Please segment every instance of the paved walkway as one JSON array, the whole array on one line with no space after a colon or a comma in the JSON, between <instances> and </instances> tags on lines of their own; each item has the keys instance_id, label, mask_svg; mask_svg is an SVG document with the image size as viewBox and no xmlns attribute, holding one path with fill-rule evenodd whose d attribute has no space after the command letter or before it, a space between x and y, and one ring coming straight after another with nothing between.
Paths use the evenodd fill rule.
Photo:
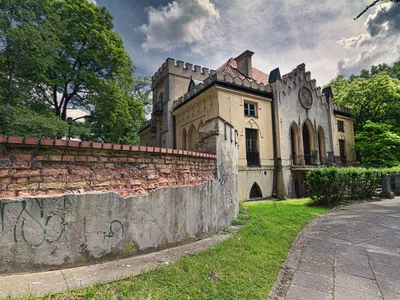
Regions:
<instances>
[{"instance_id":1,"label":"paved walkway","mask_svg":"<svg viewBox=\"0 0 400 300\"><path fill-rule=\"evenodd\" d=\"M274 287L271 291L269 299L303 300L323 300L327 299L342 300L351 300L400 299L400 196L394 199L372 202L361 203L339 208L313 220L300 234L296 240Z\"/></svg>"}]
</instances>

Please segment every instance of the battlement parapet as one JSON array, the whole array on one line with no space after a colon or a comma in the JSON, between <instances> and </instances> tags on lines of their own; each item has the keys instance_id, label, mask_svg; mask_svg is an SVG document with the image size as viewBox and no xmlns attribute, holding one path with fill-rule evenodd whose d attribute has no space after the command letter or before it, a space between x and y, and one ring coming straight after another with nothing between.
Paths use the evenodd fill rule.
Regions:
<instances>
[{"instance_id":1,"label":"battlement parapet","mask_svg":"<svg viewBox=\"0 0 400 300\"><path fill-rule=\"evenodd\" d=\"M294 68L290 73L286 74L282 77L282 81L284 89L284 93L287 94L292 90L293 90L297 87L302 86L306 86L316 93L314 94L325 104L326 100L320 86L317 86L316 80L311 77L310 71L306 71L306 67L304 63L303 63Z\"/></svg>"},{"instance_id":2,"label":"battlement parapet","mask_svg":"<svg viewBox=\"0 0 400 300\"><path fill-rule=\"evenodd\" d=\"M351 113L350 109L349 109L345 107L340 106L336 104L333 104L332 106L334 111L343 113L351 115Z\"/></svg>"},{"instance_id":3,"label":"battlement parapet","mask_svg":"<svg viewBox=\"0 0 400 300\"><path fill-rule=\"evenodd\" d=\"M272 87L270 84L264 85L263 83L259 83L259 85L256 81L246 78L242 79L237 76L234 77L229 74L225 74L221 72L213 72L213 74L207 78L201 83L187 93L180 97L178 100L174 101L174 108L175 108L187 101L202 90L208 87L217 81L223 82L238 86L244 87L258 91L268 93L272 93Z\"/></svg>"},{"instance_id":4,"label":"battlement parapet","mask_svg":"<svg viewBox=\"0 0 400 300\"><path fill-rule=\"evenodd\" d=\"M200 65L195 65L171 58L167 58L167 59L158 70L152 77L152 86L154 87L159 84L161 80L162 80L169 74L181 76L188 78L192 78L197 80L201 80L201 81L214 74L217 71L211 70L209 68L198 66Z\"/></svg>"}]
</instances>

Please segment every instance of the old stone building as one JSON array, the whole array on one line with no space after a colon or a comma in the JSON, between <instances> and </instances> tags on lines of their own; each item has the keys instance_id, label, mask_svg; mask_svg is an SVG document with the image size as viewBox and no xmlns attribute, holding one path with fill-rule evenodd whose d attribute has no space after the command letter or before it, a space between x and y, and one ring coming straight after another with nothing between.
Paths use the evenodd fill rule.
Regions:
<instances>
[{"instance_id":1,"label":"old stone building","mask_svg":"<svg viewBox=\"0 0 400 300\"><path fill-rule=\"evenodd\" d=\"M144 125L140 131L141 145L146 145L194 151L202 149L202 144L205 139L203 127L212 120L218 117L234 128L229 137L238 145L239 185L239 198L245 200L275 196L281 198L305 196L306 190L304 179L307 170L323 165L334 164L345 164L355 160L353 124L349 111L332 103L332 92L330 88L321 90L302 63L291 72L281 76L279 68L272 70L268 75L252 66L252 52L248 50L235 58L231 58L215 71L168 58L152 78L153 110L151 120Z\"/></svg>"}]
</instances>

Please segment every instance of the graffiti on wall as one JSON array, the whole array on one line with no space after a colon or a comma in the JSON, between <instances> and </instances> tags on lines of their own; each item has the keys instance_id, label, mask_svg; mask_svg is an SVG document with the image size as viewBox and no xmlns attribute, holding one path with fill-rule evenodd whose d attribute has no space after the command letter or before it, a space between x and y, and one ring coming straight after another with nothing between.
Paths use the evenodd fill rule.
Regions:
<instances>
[{"instance_id":1,"label":"graffiti on wall","mask_svg":"<svg viewBox=\"0 0 400 300\"><path fill-rule=\"evenodd\" d=\"M6 227L11 225L14 243L19 243L21 242L33 247L39 247L45 243L52 244L60 240L67 231L72 222L67 220L67 215L71 211L73 203L65 197L57 200L57 203L47 207L43 199L33 199L29 201L25 200L14 202L8 202L0 201L0 238L6 234L12 232ZM122 222L118 220L112 220L109 224L106 230L94 232L97 234L103 236L103 242L107 239L115 239L118 241L122 241L125 231L124 226ZM79 222L83 222L82 230L82 234L87 242L87 233L88 221L86 216ZM7 212L11 206L19 206L16 216L13 212L7 219ZM15 215L14 220L9 220L13 218L11 215ZM74 222L78 222L76 219Z\"/></svg>"}]
</instances>

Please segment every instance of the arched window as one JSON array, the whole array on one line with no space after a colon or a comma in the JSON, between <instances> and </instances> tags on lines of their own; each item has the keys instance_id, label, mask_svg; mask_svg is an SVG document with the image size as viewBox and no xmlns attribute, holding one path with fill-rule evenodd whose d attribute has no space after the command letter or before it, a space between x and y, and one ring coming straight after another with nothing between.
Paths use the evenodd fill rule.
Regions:
<instances>
[{"instance_id":1,"label":"arched window","mask_svg":"<svg viewBox=\"0 0 400 300\"><path fill-rule=\"evenodd\" d=\"M314 134L312 125L310 121L306 120L303 125L302 133L303 137L303 149L304 159L305 165L311 165L312 163L312 151L315 149L314 144Z\"/></svg>"},{"instance_id":2,"label":"arched window","mask_svg":"<svg viewBox=\"0 0 400 300\"><path fill-rule=\"evenodd\" d=\"M198 141L197 131L194 125L191 125L188 132L188 149L186 150L193 151L195 150L195 145Z\"/></svg>"},{"instance_id":3,"label":"arched window","mask_svg":"<svg viewBox=\"0 0 400 300\"><path fill-rule=\"evenodd\" d=\"M181 142L182 140L182 147L181 145L182 150L187 150L187 135L186 130L187 129L183 128L182 133L182 137Z\"/></svg>"},{"instance_id":4,"label":"arched window","mask_svg":"<svg viewBox=\"0 0 400 300\"><path fill-rule=\"evenodd\" d=\"M260 188L258 184L256 183L254 183L250 191L250 197L248 198L252 199L257 198L262 198L262 193Z\"/></svg>"},{"instance_id":5,"label":"arched window","mask_svg":"<svg viewBox=\"0 0 400 300\"><path fill-rule=\"evenodd\" d=\"M299 165L301 160L299 156L299 129L297 125L293 122L290 130L291 144L291 156L293 165Z\"/></svg>"},{"instance_id":6,"label":"arched window","mask_svg":"<svg viewBox=\"0 0 400 300\"><path fill-rule=\"evenodd\" d=\"M318 139L319 155L320 163L326 165L327 163L326 151L325 140L325 135L323 130L322 127L319 127L318 132Z\"/></svg>"}]
</instances>

